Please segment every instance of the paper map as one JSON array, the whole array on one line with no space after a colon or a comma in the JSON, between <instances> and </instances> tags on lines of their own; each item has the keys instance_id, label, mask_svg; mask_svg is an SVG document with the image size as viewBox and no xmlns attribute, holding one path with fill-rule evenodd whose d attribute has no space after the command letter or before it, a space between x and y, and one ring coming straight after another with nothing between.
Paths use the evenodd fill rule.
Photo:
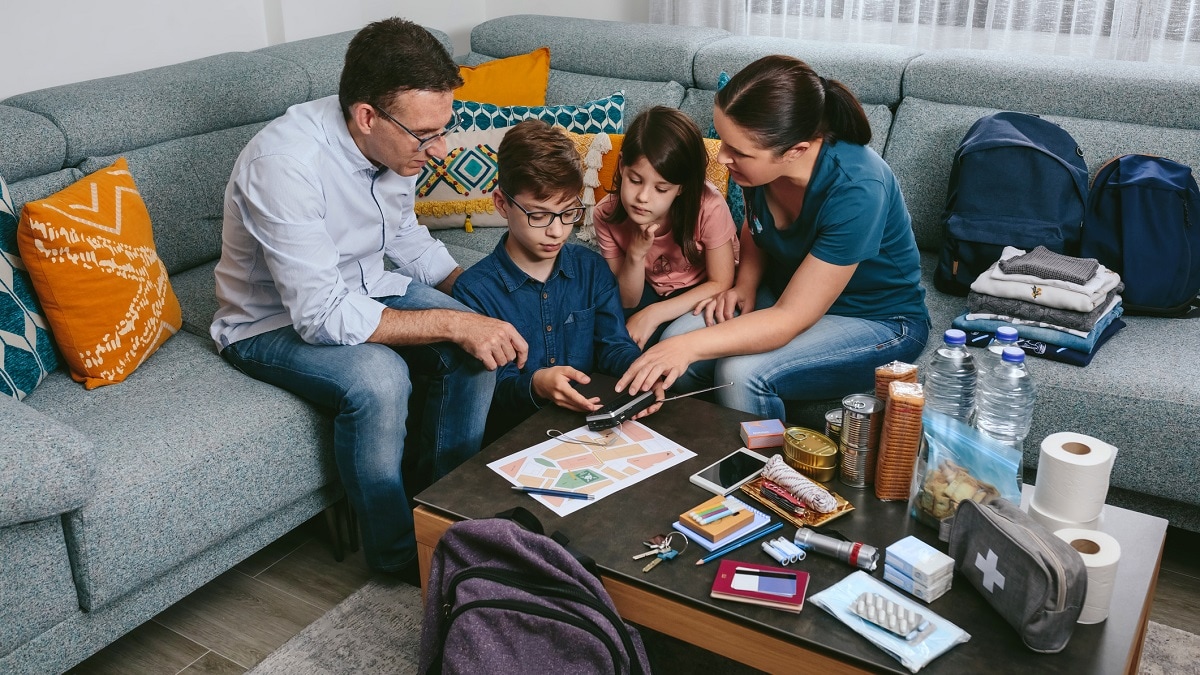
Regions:
<instances>
[{"instance_id":1,"label":"paper map","mask_svg":"<svg viewBox=\"0 0 1200 675\"><path fill-rule=\"evenodd\" d=\"M487 466L515 485L576 491L593 495L598 500L695 456L694 452L686 449L638 422L628 421L618 427L602 431L589 431L586 425L565 433L564 437L588 442L584 444L554 438L491 463ZM595 501L529 494L561 517L588 506Z\"/></svg>"}]
</instances>

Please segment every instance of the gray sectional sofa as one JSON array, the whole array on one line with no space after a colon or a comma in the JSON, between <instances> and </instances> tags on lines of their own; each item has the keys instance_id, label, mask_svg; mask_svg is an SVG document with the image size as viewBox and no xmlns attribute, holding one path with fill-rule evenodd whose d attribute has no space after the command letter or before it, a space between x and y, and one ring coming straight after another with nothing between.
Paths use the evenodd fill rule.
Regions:
<instances>
[{"instance_id":1,"label":"gray sectional sofa","mask_svg":"<svg viewBox=\"0 0 1200 675\"><path fill-rule=\"evenodd\" d=\"M341 496L330 451L331 419L297 398L238 373L219 358L207 333L215 305L212 270L219 253L222 195L234 158L250 136L290 105L334 93L349 32L245 53L229 53L158 69L27 93L0 102L0 169L18 204L43 197L124 155L151 213L158 250L182 304L185 327L123 383L87 392L64 372L55 372L23 402L0 399L9 439L0 455L0 672L52 672L65 670L331 504ZM855 90L867 106L876 136L872 144L894 168L905 192L921 247L935 331L946 328L963 301L934 292L928 282L939 243L938 219L954 147L974 118L1000 108L1036 112L1059 122L1080 141L1092 169L1117 152L1152 152L1200 167L1200 69L953 51L924 53L906 48L740 37L718 30L515 15L477 25L465 63L476 63L549 45L553 56L548 103L580 102L625 89L628 117L654 103L681 107L707 128L718 75L770 53L792 53ZM1200 338L1195 320L1132 319L1087 369L1034 361L1040 399L1026 460L1034 467L1037 441L1052 431L1073 430L1095 435L1120 447L1110 501L1169 518L1172 524L1200 532L1200 494L1191 481L1199 462L1191 442L1200 410ZM499 229L436 232L465 267L491 252ZM797 407L798 420L811 420L826 404Z\"/></svg>"}]
</instances>

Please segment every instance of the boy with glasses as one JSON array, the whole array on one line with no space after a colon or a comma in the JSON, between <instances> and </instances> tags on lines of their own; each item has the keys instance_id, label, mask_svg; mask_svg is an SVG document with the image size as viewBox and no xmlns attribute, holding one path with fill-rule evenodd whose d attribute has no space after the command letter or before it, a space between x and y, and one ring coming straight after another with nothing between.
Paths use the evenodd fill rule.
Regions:
<instances>
[{"instance_id":1,"label":"boy with glasses","mask_svg":"<svg viewBox=\"0 0 1200 675\"><path fill-rule=\"evenodd\" d=\"M453 90L462 84L458 69L441 44L422 27L399 18L366 25L349 43L337 95L296 105L259 132L239 155L226 191L221 258L215 270L219 305L210 331L223 357L246 374L289 391L333 414L333 455L347 495L359 516L367 564L416 582L416 548L408 497L479 451L497 367L525 362L526 343L511 325L470 311L448 295L461 270L442 245L418 224L413 211L417 176L430 157L445 157L444 135L452 128ZM428 380L418 437L405 438L410 400L418 374ZM385 257L396 267L385 269Z\"/></svg>"},{"instance_id":2,"label":"boy with glasses","mask_svg":"<svg viewBox=\"0 0 1200 675\"><path fill-rule=\"evenodd\" d=\"M511 127L498 147L498 187L492 194L497 212L507 220L508 230L491 254L462 274L453 290L454 297L481 313L510 322L528 340L529 352L526 364L511 363L499 369L487 431L489 439L504 433L549 402L574 411L589 412L600 408L600 399L583 397L572 383L587 384L592 370L613 376L620 376L641 352L625 327L617 284L607 264L598 254L582 246L566 243L574 225L582 221L585 211L579 197L583 184L582 168L574 144L564 133L538 120L528 120Z\"/></svg>"}]
</instances>

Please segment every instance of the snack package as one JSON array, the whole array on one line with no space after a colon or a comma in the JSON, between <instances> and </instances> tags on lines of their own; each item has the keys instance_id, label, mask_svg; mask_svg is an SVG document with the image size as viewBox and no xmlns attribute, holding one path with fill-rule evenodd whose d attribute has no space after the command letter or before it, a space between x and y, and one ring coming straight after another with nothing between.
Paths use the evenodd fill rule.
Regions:
<instances>
[{"instance_id":1,"label":"snack package","mask_svg":"<svg viewBox=\"0 0 1200 675\"><path fill-rule=\"evenodd\" d=\"M918 369L917 365L897 361L879 366L875 369L875 397L881 400L886 405L890 394L889 389L890 384L895 381L913 383L918 382Z\"/></svg>"},{"instance_id":2,"label":"snack package","mask_svg":"<svg viewBox=\"0 0 1200 675\"><path fill-rule=\"evenodd\" d=\"M1022 457L1020 452L997 442L979 431L955 419L926 407L923 414L924 435L926 444L925 452L918 459L916 471L917 480L913 481L909 504L911 515L922 523L939 529L939 538L948 542L950 520L960 503L967 499L986 505L999 497L1020 504L1020 486L1017 480L1018 470Z\"/></svg>"}]
</instances>

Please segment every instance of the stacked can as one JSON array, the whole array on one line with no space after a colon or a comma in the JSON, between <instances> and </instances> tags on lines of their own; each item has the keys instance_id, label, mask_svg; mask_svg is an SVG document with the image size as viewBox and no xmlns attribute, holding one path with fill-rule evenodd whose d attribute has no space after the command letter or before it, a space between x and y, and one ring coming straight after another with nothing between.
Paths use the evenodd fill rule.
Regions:
<instances>
[{"instance_id":1,"label":"stacked can","mask_svg":"<svg viewBox=\"0 0 1200 675\"><path fill-rule=\"evenodd\" d=\"M868 394L851 394L842 400L843 414L840 449L841 453L841 474L840 479L843 483L852 487L865 487L873 482L876 459L875 454L879 444L883 418L883 403L877 398Z\"/></svg>"}]
</instances>

